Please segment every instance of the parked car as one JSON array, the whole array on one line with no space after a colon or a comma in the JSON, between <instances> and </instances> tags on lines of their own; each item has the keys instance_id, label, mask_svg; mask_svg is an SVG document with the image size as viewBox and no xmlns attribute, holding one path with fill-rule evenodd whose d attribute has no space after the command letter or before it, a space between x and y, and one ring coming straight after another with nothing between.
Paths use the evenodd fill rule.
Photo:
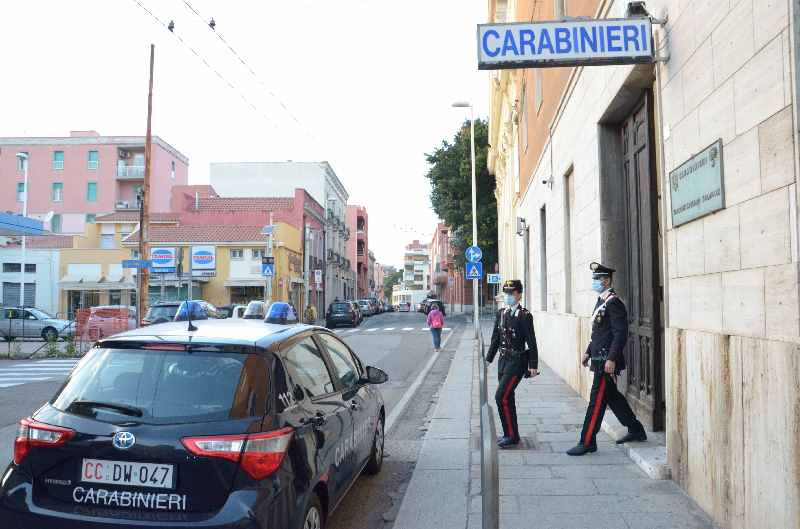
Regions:
<instances>
[{"instance_id":1,"label":"parked car","mask_svg":"<svg viewBox=\"0 0 800 529\"><path fill-rule=\"evenodd\" d=\"M66 339L75 335L75 323L71 321L52 317L51 315L37 308L25 308L5 307L0 309L0 337L7 341L11 341L18 338L35 338L40 337L47 341L54 341L59 338Z\"/></svg>"},{"instance_id":2,"label":"parked car","mask_svg":"<svg viewBox=\"0 0 800 529\"><path fill-rule=\"evenodd\" d=\"M358 326L360 322L360 316L354 307L352 302L346 301L344 302L334 302L329 305L326 311L326 318L325 316L326 327L332 329L339 325L344 324L350 325L354 327Z\"/></svg>"},{"instance_id":3,"label":"parked car","mask_svg":"<svg viewBox=\"0 0 800 529\"><path fill-rule=\"evenodd\" d=\"M101 341L85 356L51 400L20 422L12 459L0 482L0 519L4 528L69 529L85 528L158 529L201 527L209 529L302 528L321 529L361 473L379 474L384 456L385 405L377 386L389 379L382 370L364 365L352 349L328 329L303 325L284 326L246 320L204 320L191 332L184 321L135 330Z\"/></svg>"},{"instance_id":4,"label":"parked car","mask_svg":"<svg viewBox=\"0 0 800 529\"><path fill-rule=\"evenodd\" d=\"M398 312L410 312L411 310L411 304L408 302L400 302L398 305Z\"/></svg>"},{"instance_id":5,"label":"parked car","mask_svg":"<svg viewBox=\"0 0 800 529\"><path fill-rule=\"evenodd\" d=\"M243 319L246 309L246 305L238 304L233 304L229 305L218 307L218 310L224 318L233 319Z\"/></svg>"},{"instance_id":6,"label":"parked car","mask_svg":"<svg viewBox=\"0 0 800 529\"><path fill-rule=\"evenodd\" d=\"M85 337L91 341L96 341L112 335L137 328L137 316L135 307L115 305L117 306L97 306L91 308L88 319L79 332L79 336Z\"/></svg>"},{"instance_id":7,"label":"parked car","mask_svg":"<svg viewBox=\"0 0 800 529\"><path fill-rule=\"evenodd\" d=\"M358 316L358 324L362 323L364 319L364 315L358 302L352 300L347 302L351 304Z\"/></svg>"},{"instance_id":8,"label":"parked car","mask_svg":"<svg viewBox=\"0 0 800 529\"><path fill-rule=\"evenodd\" d=\"M358 300L358 303L365 317L369 317L374 314L373 309L369 301L365 299L361 299L363 300Z\"/></svg>"}]
</instances>

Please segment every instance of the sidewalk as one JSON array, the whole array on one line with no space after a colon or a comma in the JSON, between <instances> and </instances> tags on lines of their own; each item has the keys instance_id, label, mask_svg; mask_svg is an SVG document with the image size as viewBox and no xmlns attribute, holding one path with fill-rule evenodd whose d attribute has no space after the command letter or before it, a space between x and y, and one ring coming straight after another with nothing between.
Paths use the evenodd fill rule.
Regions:
<instances>
[{"instance_id":1,"label":"sidewalk","mask_svg":"<svg viewBox=\"0 0 800 529\"><path fill-rule=\"evenodd\" d=\"M517 389L517 405L522 443L518 448L499 452L501 529L712 529L714 525L702 510L672 481L651 479L637 467L605 432L598 434L599 452L581 457L567 456L564 452L576 443L587 403L545 365L540 365L543 374L534 380L525 379ZM455 346L456 354L433 416L417 465L393 529L479 529L481 525L478 356L475 352L471 329L466 329ZM489 394L494 411L493 396L497 386L496 365L491 365L489 380ZM500 423L495 409L495 423L500 431Z\"/></svg>"}]
</instances>

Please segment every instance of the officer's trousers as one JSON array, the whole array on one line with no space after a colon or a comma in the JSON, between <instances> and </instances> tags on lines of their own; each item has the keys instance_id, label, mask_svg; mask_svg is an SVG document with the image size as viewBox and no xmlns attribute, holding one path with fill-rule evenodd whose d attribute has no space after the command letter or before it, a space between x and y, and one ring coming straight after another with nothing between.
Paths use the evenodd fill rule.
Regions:
<instances>
[{"instance_id":1,"label":"officer's trousers","mask_svg":"<svg viewBox=\"0 0 800 529\"><path fill-rule=\"evenodd\" d=\"M495 395L497 409L500 416L504 436L516 440L520 439L517 421L516 405L515 400L515 390L518 385L524 376L527 368L524 358L517 358L509 359L501 358L498 367L499 385Z\"/></svg>"},{"instance_id":2,"label":"officer's trousers","mask_svg":"<svg viewBox=\"0 0 800 529\"><path fill-rule=\"evenodd\" d=\"M610 407L617 418L631 432L637 432L644 431L644 427L636 417L627 401L617 388L615 378L605 373L602 365L597 365L595 369L589 404L581 433L580 442L587 447L596 445L596 436L601 427L606 405Z\"/></svg>"}]
</instances>

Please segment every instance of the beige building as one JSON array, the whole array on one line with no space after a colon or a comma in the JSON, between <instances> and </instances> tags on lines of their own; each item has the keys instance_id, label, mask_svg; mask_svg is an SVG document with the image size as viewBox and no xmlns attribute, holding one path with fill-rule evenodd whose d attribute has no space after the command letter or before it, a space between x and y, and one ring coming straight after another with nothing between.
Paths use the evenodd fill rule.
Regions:
<instances>
[{"instance_id":1,"label":"beige building","mask_svg":"<svg viewBox=\"0 0 800 529\"><path fill-rule=\"evenodd\" d=\"M589 262L600 261L617 269L615 284L629 311L628 368L619 384L647 427L665 433L665 454L672 477L724 528L800 528L800 316L798 312L798 91L797 28L791 24L800 14L800 4L788 0L708 1L647 1L649 13L668 22L654 28L656 48L666 61L655 64L493 72L490 167L498 177L500 269L528 279L526 301L534 311L541 358L586 398L591 381L578 362L587 344L595 295L590 289ZM595 18L624 18L626 1L503 2L490 2L491 21L522 21L554 18L559 8L568 17L589 9ZM722 208L692 219L685 215L683 179L700 163L719 164L720 194L698 193L699 202L721 197Z\"/></svg>"}]
</instances>

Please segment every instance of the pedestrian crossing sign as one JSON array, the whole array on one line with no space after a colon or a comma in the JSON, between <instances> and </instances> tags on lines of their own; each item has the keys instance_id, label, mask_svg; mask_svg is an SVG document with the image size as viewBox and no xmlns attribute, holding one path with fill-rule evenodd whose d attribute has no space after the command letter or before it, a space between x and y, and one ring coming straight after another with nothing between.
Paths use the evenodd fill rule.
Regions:
<instances>
[{"instance_id":1,"label":"pedestrian crossing sign","mask_svg":"<svg viewBox=\"0 0 800 529\"><path fill-rule=\"evenodd\" d=\"M267 277L273 277L274 275L274 264L270 264L262 263L261 268L262 266L262 276Z\"/></svg>"},{"instance_id":2,"label":"pedestrian crossing sign","mask_svg":"<svg viewBox=\"0 0 800 529\"><path fill-rule=\"evenodd\" d=\"M466 280L481 280L483 273L482 264L480 261L475 263L466 263Z\"/></svg>"}]
</instances>

